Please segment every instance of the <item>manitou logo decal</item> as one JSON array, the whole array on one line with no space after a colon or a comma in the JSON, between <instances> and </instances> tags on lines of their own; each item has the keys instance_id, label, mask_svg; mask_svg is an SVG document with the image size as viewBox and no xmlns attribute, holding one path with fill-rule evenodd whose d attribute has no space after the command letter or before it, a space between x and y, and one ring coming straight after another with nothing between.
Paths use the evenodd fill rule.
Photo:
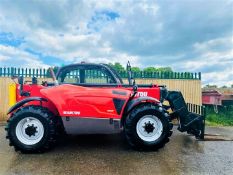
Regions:
<instances>
[{"instance_id":1,"label":"manitou logo decal","mask_svg":"<svg viewBox=\"0 0 233 175\"><path fill-rule=\"evenodd\" d=\"M148 92L137 92L136 97L143 97L148 96Z\"/></svg>"},{"instance_id":2,"label":"manitou logo decal","mask_svg":"<svg viewBox=\"0 0 233 175\"><path fill-rule=\"evenodd\" d=\"M80 111L63 111L63 114L66 115L80 115Z\"/></svg>"}]
</instances>

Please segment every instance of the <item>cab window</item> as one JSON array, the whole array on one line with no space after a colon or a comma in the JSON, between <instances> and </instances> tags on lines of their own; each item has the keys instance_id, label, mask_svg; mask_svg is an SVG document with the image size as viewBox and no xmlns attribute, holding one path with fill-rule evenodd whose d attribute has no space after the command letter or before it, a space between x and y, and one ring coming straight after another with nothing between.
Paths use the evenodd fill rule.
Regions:
<instances>
[{"instance_id":1,"label":"cab window","mask_svg":"<svg viewBox=\"0 0 233 175\"><path fill-rule=\"evenodd\" d=\"M58 76L58 81L61 83L81 84L116 84L116 82L115 80L109 71L103 67L95 66L79 66L81 67L76 67L68 69L64 69Z\"/></svg>"},{"instance_id":2,"label":"cab window","mask_svg":"<svg viewBox=\"0 0 233 175\"><path fill-rule=\"evenodd\" d=\"M116 83L111 74L106 70L102 68L103 69L86 69L85 72L85 83L92 84L114 84Z\"/></svg>"},{"instance_id":3,"label":"cab window","mask_svg":"<svg viewBox=\"0 0 233 175\"><path fill-rule=\"evenodd\" d=\"M80 69L75 69L71 70L64 70L64 72L62 72L58 78L58 81L61 83L72 83L70 84L76 83L80 83Z\"/></svg>"}]
</instances>

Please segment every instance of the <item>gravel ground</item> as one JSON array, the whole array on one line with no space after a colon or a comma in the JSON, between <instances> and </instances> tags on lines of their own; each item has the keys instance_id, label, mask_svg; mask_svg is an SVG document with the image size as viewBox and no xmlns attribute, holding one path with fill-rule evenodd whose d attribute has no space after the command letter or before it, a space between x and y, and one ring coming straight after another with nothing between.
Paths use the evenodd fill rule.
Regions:
<instances>
[{"instance_id":1,"label":"gravel ground","mask_svg":"<svg viewBox=\"0 0 233 175\"><path fill-rule=\"evenodd\" d=\"M233 141L224 141L224 139L229 140L233 139L233 127L216 128L212 127L207 129L207 133L212 134L219 134L214 136L208 136L207 141L198 141L193 137L183 133L180 133L174 129L174 133L169 143L163 148L156 152L138 152L131 149L124 143L120 135L85 135L66 138L57 145L57 147L49 152L41 154L26 154L16 153L13 148L8 146L8 142L5 138L4 126L0 126L0 174L34 175L41 174L60 174L92 174L108 175L115 174L144 174L142 175L162 174L233 174Z\"/></svg>"}]
</instances>

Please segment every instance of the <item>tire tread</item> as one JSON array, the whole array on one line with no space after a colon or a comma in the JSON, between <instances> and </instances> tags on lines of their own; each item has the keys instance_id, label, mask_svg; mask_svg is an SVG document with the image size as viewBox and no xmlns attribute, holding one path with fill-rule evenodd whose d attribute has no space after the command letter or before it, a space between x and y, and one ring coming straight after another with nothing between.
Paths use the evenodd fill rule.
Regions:
<instances>
[{"instance_id":1,"label":"tire tread","mask_svg":"<svg viewBox=\"0 0 233 175\"><path fill-rule=\"evenodd\" d=\"M157 150L165 146L165 144L169 142L169 138L172 134L172 131L173 125L171 122L169 115L167 115L167 111L161 107L154 104L149 103L147 104L143 104L139 105L132 110L125 119L124 130L125 137L130 146L138 150ZM136 118L138 114L143 112L144 111L150 110L152 109L161 115L161 117L164 117L167 124L166 130L164 132L164 137L159 143L152 145L142 144L142 142L135 138L135 132L136 132L133 126L134 125L133 122L135 118Z\"/></svg>"}]
</instances>

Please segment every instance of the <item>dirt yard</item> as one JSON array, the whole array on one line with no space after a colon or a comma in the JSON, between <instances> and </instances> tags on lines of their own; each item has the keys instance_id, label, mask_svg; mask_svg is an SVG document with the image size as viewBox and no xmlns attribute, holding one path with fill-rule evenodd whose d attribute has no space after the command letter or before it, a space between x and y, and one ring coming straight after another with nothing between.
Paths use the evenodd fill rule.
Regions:
<instances>
[{"instance_id":1,"label":"dirt yard","mask_svg":"<svg viewBox=\"0 0 233 175\"><path fill-rule=\"evenodd\" d=\"M13 148L8 146L8 142L5 138L5 131L3 125L0 128L0 174L15 175L60 174L58 175L67 174L98 174L102 175L121 174L125 175L130 174L150 175L157 174L172 174L176 175L183 174L233 174L233 141L223 141L233 139L233 128L207 128L207 133L212 134L219 134L214 136L208 136L207 141L197 141L192 137L175 131L169 143L162 149L156 152L139 152L132 150L124 143L119 135L91 135L71 137L65 139L54 149L49 152L42 154L26 154L16 153Z\"/></svg>"}]
</instances>

